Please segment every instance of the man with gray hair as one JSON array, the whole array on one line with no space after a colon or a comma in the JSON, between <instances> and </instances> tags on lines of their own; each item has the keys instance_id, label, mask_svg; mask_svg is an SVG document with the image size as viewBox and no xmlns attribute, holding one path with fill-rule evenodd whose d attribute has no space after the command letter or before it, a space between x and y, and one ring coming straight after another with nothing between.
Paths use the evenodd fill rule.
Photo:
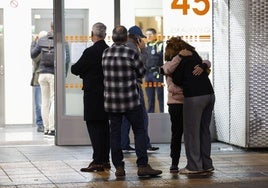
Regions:
<instances>
[{"instance_id":1,"label":"man with gray hair","mask_svg":"<svg viewBox=\"0 0 268 188\"><path fill-rule=\"evenodd\" d=\"M72 74L79 76L83 81L83 86L82 90L84 91L84 119L86 123L93 150L93 161L85 168L81 168L81 172L88 172L103 171L111 168L109 161L110 142L109 125L108 116L104 109L104 86L103 82L102 59L102 55L104 50L109 47L104 40L106 36L106 26L102 23L98 22L93 25L91 34L93 45L89 47L85 50L80 58L71 68Z\"/></svg>"}]
</instances>

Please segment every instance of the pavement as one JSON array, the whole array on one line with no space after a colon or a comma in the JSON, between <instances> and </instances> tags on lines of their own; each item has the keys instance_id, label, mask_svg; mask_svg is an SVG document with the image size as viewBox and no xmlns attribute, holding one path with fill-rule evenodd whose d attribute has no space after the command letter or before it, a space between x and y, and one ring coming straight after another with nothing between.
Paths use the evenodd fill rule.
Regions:
<instances>
[{"instance_id":1,"label":"pavement","mask_svg":"<svg viewBox=\"0 0 268 188\"><path fill-rule=\"evenodd\" d=\"M178 187L189 188L268 188L268 148L256 149L245 149L220 142L212 142L212 156L215 169L214 173L207 173L196 175L170 174L169 169L171 160L169 156L170 148L169 143L153 143L153 145L161 148L157 151L149 153L149 162L153 168L162 170L163 172L160 176L152 178L137 176L136 155L132 152L124 154L126 169L126 178L116 178L114 174L115 170L113 166L109 171L89 173L84 172L80 172L80 168L88 166L92 155L92 146L58 146L54 145L54 137L45 136L41 133L37 133L35 127L31 126L20 127L14 126L10 128L0 127L0 188L27 188L36 187L50 188L54 187L71 188L77 187L92 188L106 188L149 187L153 188L157 187L174 188ZM179 168L185 167L186 161L184 146L182 151Z\"/></svg>"}]
</instances>

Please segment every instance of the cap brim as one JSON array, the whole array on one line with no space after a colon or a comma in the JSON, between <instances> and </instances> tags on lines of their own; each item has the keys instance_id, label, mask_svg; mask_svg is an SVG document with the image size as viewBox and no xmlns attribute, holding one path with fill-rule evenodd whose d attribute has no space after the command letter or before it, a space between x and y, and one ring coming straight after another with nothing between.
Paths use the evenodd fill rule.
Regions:
<instances>
[{"instance_id":1,"label":"cap brim","mask_svg":"<svg viewBox=\"0 0 268 188\"><path fill-rule=\"evenodd\" d=\"M146 38L146 36L142 34L140 37L142 38Z\"/></svg>"}]
</instances>

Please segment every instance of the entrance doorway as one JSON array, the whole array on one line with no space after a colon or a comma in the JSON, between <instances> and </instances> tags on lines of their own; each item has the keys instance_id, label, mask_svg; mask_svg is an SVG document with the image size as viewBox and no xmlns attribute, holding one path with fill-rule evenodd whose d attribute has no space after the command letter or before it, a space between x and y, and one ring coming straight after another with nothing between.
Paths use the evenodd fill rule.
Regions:
<instances>
[{"instance_id":1,"label":"entrance doorway","mask_svg":"<svg viewBox=\"0 0 268 188\"><path fill-rule=\"evenodd\" d=\"M45 136L41 133L37 132L35 123L31 124L22 124L5 126L5 111L4 82L4 44L3 21L3 9L0 9L0 145L49 145L54 144L54 137L49 136ZM88 9L65 9L65 32L66 36L75 35L88 35ZM32 35L35 36L41 31L45 30L46 31L50 31L50 25L53 20L53 9L32 9L31 14L31 20ZM68 80L71 78L67 77L64 79ZM32 122L35 122L34 118ZM35 115L32 116L35 117Z\"/></svg>"}]
</instances>

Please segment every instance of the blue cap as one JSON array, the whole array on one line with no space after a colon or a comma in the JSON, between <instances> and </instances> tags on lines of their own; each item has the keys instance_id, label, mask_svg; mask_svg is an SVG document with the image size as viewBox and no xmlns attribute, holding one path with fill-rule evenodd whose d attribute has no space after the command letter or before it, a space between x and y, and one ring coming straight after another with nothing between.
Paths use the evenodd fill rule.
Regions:
<instances>
[{"instance_id":1,"label":"blue cap","mask_svg":"<svg viewBox=\"0 0 268 188\"><path fill-rule=\"evenodd\" d=\"M146 38L146 36L142 33L141 29L137 26L133 26L129 28L128 33L131 34L139 36L142 38Z\"/></svg>"}]
</instances>

